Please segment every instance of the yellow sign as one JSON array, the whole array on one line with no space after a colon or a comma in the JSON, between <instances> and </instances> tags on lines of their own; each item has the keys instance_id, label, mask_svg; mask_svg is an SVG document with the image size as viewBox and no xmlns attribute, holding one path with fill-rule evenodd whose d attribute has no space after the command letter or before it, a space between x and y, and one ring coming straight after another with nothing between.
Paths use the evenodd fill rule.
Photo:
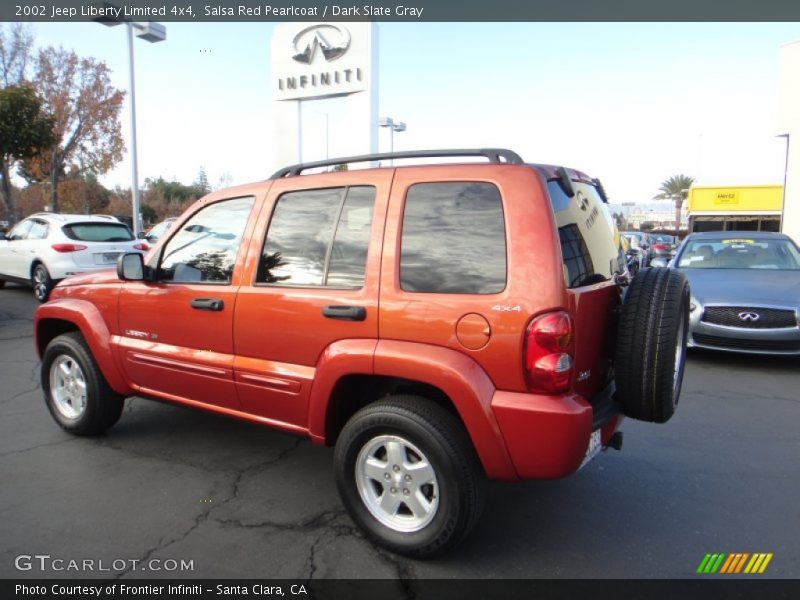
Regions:
<instances>
[{"instance_id":1,"label":"yellow sign","mask_svg":"<svg viewBox=\"0 0 800 600\"><path fill-rule=\"evenodd\" d=\"M778 215L782 209L783 199L783 185L768 186L711 187L692 187L689 191L687 202L687 209L689 213L711 213L732 214L741 213L745 214L754 213L774 212Z\"/></svg>"}]
</instances>

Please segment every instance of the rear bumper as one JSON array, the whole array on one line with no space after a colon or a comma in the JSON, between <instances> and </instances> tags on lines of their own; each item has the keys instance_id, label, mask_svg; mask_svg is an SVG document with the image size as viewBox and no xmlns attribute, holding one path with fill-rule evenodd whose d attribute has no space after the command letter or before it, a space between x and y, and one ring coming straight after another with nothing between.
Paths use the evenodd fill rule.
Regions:
<instances>
[{"instance_id":1,"label":"rear bumper","mask_svg":"<svg viewBox=\"0 0 800 600\"><path fill-rule=\"evenodd\" d=\"M491 405L518 477L525 479L556 479L571 474L579 468L586 453L592 431L602 428L601 441L604 446L619 426L621 419L618 406L613 398L615 389L613 382L592 399L591 403L578 394L567 394L555 396L498 391L494 394Z\"/></svg>"}]
</instances>

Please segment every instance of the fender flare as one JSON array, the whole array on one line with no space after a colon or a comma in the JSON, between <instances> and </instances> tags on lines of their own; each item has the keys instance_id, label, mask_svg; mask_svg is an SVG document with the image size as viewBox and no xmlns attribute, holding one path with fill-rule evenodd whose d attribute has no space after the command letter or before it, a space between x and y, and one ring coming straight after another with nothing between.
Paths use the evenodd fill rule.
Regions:
<instances>
[{"instance_id":1,"label":"fender flare","mask_svg":"<svg viewBox=\"0 0 800 600\"><path fill-rule=\"evenodd\" d=\"M72 298L53 300L40 306L34 316L34 334L36 349L40 359L45 352L44 333L48 321L53 320L64 321L74 324L79 330L86 341L97 364L110 387L116 392L123 395L129 395L133 394L114 359L111 344L111 334L103 317L95 305L88 301Z\"/></svg>"},{"instance_id":2,"label":"fender flare","mask_svg":"<svg viewBox=\"0 0 800 600\"><path fill-rule=\"evenodd\" d=\"M325 421L329 399L337 382L344 376L354 374L371 374L390 377L396 377L427 384L440 390L449 397L465 426L486 473L491 479L514 480L518 478L491 406L495 388L487 373L469 356L448 348L418 343L389 340L347 340L330 345L320 358L309 400L309 432L313 440L320 442L325 440Z\"/></svg>"}]
</instances>

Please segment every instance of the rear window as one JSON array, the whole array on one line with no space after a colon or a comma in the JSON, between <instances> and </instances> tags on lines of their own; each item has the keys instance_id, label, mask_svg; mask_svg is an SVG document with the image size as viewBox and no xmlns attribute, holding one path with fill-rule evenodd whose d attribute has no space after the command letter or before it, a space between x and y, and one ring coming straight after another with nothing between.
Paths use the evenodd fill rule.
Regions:
<instances>
[{"instance_id":1,"label":"rear window","mask_svg":"<svg viewBox=\"0 0 800 600\"><path fill-rule=\"evenodd\" d=\"M123 223L113 223L89 222L87 223L73 223L62 227L62 230L69 239L78 241L97 242L113 242L130 241L134 239L131 231Z\"/></svg>"}]
</instances>

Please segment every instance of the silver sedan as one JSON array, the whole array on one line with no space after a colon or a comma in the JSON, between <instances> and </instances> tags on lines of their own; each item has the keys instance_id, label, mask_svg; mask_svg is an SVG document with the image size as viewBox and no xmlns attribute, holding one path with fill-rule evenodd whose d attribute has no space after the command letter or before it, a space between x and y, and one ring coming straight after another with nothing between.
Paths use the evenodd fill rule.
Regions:
<instances>
[{"instance_id":1,"label":"silver sedan","mask_svg":"<svg viewBox=\"0 0 800 600\"><path fill-rule=\"evenodd\" d=\"M691 293L689 346L734 352L766 354L800 355L800 249L791 238L780 233L727 231L691 234L685 241L671 264L684 272L689 281Z\"/></svg>"}]
</instances>

